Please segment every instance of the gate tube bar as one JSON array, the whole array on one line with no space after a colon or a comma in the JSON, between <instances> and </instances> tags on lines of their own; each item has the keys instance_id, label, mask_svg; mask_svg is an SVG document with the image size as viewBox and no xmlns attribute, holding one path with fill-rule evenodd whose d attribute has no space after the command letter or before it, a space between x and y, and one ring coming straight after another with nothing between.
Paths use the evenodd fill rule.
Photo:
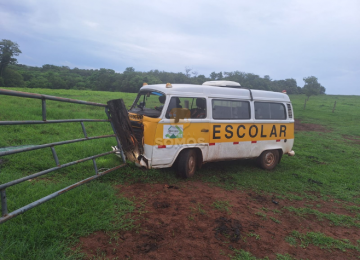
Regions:
<instances>
[{"instance_id":1,"label":"gate tube bar","mask_svg":"<svg viewBox=\"0 0 360 260\"><path fill-rule=\"evenodd\" d=\"M121 164L123 165L120 165L105 171L76 183L58 191L51 194L36 201L29 204L10 213L4 217L0 217L0 224L6 221L35 207L45 202L62 194L81 185L91 181L100 177L110 172L120 168L124 166L126 166L126 164Z\"/></svg>"},{"instance_id":2,"label":"gate tube bar","mask_svg":"<svg viewBox=\"0 0 360 260\"><path fill-rule=\"evenodd\" d=\"M54 146L66 144L89 140L105 138L112 137L116 137L116 135L114 133L113 135L109 135L92 137L86 138L76 139L58 142L40 145L38 145L31 147L19 149L8 151L0 152L0 156L3 156L17 153L30 151Z\"/></svg>"},{"instance_id":3,"label":"gate tube bar","mask_svg":"<svg viewBox=\"0 0 360 260\"><path fill-rule=\"evenodd\" d=\"M82 122L109 122L109 120L105 119L66 119L62 120L52 120L42 121L38 120L24 121L0 121L0 125L16 125L35 124L42 124L59 123L63 123Z\"/></svg>"},{"instance_id":4,"label":"gate tube bar","mask_svg":"<svg viewBox=\"0 0 360 260\"><path fill-rule=\"evenodd\" d=\"M38 94L25 92L16 91L4 89L0 89L0 94L5 95L16 96L21 97L32 98L41 99L45 99L63 102L73 103L89 105L95 106L106 107L107 105L99 103L91 102L66 98L58 97L47 95Z\"/></svg>"},{"instance_id":5,"label":"gate tube bar","mask_svg":"<svg viewBox=\"0 0 360 260\"><path fill-rule=\"evenodd\" d=\"M19 183L23 182L27 180L32 179L51 172L59 169L67 167L73 165L90 160L103 156L117 152L115 151L111 151L109 152L108 152L92 156L75 161L71 162L55 167L36 173L29 175L25 177L14 180L0 185L0 190L1 190Z\"/></svg>"}]
</instances>

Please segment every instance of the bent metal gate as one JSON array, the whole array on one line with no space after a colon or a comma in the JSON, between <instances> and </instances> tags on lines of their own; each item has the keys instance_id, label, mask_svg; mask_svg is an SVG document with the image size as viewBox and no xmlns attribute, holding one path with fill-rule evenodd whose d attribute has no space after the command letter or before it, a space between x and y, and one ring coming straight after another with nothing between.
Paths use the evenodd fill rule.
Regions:
<instances>
[{"instance_id":1,"label":"bent metal gate","mask_svg":"<svg viewBox=\"0 0 360 260\"><path fill-rule=\"evenodd\" d=\"M0 157L41 149L50 148L55 164L55 167L31 174L26 176L6 183L0 184L1 204L1 209L2 215L0 218L0 224L29 210L47 201L60 195L81 185L96 179L108 173L118 169L126 165L126 158L125 154L132 154L136 146L134 142L128 140L134 140L133 135L128 117L123 117L127 112L122 100L115 100L109 101L107 105L103 104L78 100L31 93L0 89L0 95L5 95L23 98L40 99L41 103L42 115L38 115L41 120L15 121L0 121L0 127L6 125L52 124L67 123L78 123L82 130L84 136L83 138L30 146L20 147L16 147L12 149L2 149L5 151L0 151ZM11 212L8 212L8 207L6 195L6 189L11 186L27 181L60 169L84 162L92 160L95 173L94 175L62 189L46 196ZM90 140L106 138L116 138L118 149L69 162L61 164L56 152L55 147L72 143L89 141ZM69 119L47 120L46 100L61 102L72 103L89 106L101 107L104 108L107 119ZM84 122L109 122L114 133L110 135L88 137ZM110 169L100 172L97 166L96 159L113 153L120 153L123 163Z\"/></svg>"}]
</instances>

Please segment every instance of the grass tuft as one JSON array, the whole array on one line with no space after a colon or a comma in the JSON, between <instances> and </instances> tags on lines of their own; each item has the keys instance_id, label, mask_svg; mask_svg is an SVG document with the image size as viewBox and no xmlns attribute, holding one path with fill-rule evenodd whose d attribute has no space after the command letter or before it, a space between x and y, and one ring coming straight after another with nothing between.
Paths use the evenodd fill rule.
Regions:
<instances>
[{"instance_id":1,"label":"grass tuft","mask_svg":"<svg viewBox=\"0 0 360 260\"><path fill-rule=\"evenodd\" d=\"M236 249L234 250L235 254L233 257L231 254L230 259L233 260L269 260L269 258L268 257L262 258L258 258L252 255L251 253L244 250L243 249L239 250ZM284 255L280 254L276 254L276 260L296 260L296 258L294 258L287 254Z\"/></svg>"},{"instance_id":2,"label":"grass tuft","mask_svg":"<svg viewBox=\"0 0 360 260\"><path fill-rule=\"evenodd\" d=\"M296 231L292 231L291 235L285 238L285 241L295 246L299 243L299 246L303 248L307 248L310 244L312 244L322 249L327 249L329 250L334 249L338 249L344 252L347 250L345 249L351 249L355 250L360 251L360 247L358 246L353 245L346 239L338 240L327 236L322 233L314 232L309 232L305 234L301 234L300 232Z\"/></svg>"},{"instance_id":3,"label":"grass tuft","mask_svg":"<svg viewBox=\"0 0 360 260\"><path fill-rule=\"evenodd\" d=\"M286 209L297 214L297 215L305 217L306 214L312 214L316 216L320 221L324 219L326 219L333 223L334 225L339 226L345 226L349 227L351 226L360 228L359 218L354 218L346 215L342 215L333 213L326 214L328 213L323 213L317 210L308 208L297 208L290 206L292 207L284 207L284 209Z\"/></svg>"},{"instance_id":4,"label":"grass tuft","mask_svg":"<svg viewBox=\"0 0 360 260\"><path fill-rule=\"evenodd\" d=\"M226 201L218 200L214 202L213 202L212 206L216 209L220 211L224 211L228 213L230 213L230 208L233 206L228 202L230 201Z\"/></svg>"}]
</instances>

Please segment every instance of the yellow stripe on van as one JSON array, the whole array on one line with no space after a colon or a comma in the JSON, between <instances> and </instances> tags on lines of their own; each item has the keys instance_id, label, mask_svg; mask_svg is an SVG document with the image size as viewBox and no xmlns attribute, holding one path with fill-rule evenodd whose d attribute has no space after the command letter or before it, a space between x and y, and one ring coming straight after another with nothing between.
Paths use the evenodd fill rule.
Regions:
<instances>
[{"instance_id":1,"label":"yellow stripe on van","mask_svg":"<svg viewBox=\"0 0 360 260\"><path fill-rule=\"evenodd\" d=\"M294 123L283 123L279 124L269 123L250 123L246 124L236 123L190 123L172 123L171 126L179 126L184 129L182 138L164 138L164 126L167 126L171 124L157 124L154 122L148 126L151 128L146 127L145 134L144 143L150 145L179 145L183 144L206 143L242 142L247 141L280 140L279 139L294 139ZM146 120L144 116L144 126ZM155 136L154 134L155 126L156 127Z\"/></svg>"},{"instance_id":2,"label":"yellow stripe on van","mask_svg":"<svg viewBox=\"0 0 360 260\"><path fill-rule=\"evenodd\" d=\"M267 140L290 139L294 139L294 124L292 123L275 124L271 123L253 124L220 124L212 123L211 126L212 130L210 134L210 142L214 143L219 142L225 142L258 141Z\"/></svg>"}]
</instances>

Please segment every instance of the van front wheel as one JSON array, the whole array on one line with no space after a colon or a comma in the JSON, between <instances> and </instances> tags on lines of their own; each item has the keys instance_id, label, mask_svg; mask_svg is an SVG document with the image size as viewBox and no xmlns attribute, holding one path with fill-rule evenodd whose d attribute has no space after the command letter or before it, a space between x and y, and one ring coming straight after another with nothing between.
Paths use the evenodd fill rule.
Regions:
<instances>
[{"instance_id":1,"label":"van front wheel","mask_svg":"<svg viewBox=\"0 0 360 260\"><path fill-rule=\"evenodd\" d=\"M196 170L196 154L195 150L191 149L186 149L180 153L179 158L177 165L177 170L179 177L186 178L191 178L194 174Z\"/></svg>"},{"instance_id":2,"label":"van front wheel","mask_svg":"<svg viewBox=\"0 0 360 260\"><path fill-rule=\"evenodd\" d=\"M262 168L266 170L272 170L278 164L279 160L279 154L278 150L269 150L265 151L260 155L258 159L259 165Z\"/></svg>"}]
</instances>

